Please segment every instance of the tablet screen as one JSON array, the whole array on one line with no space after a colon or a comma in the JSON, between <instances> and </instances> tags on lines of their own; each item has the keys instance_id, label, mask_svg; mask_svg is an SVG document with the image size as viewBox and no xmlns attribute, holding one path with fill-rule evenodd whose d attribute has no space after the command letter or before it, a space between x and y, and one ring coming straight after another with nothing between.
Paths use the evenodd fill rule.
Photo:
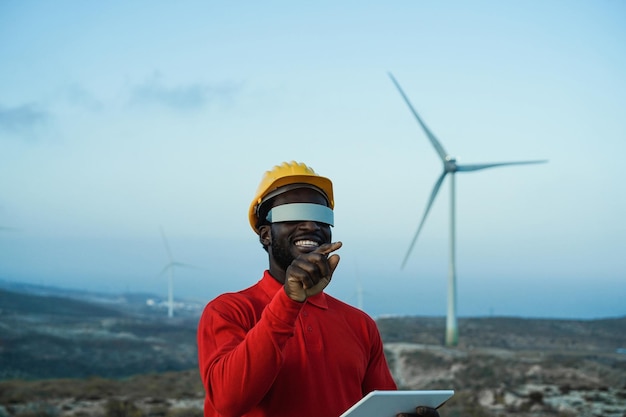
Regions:
<instances>
[{"instance_id":1,"label":"tablet screen","mask_svg":"<svg viewBox=\"0 0 626 417\"><path fill-rule=\"evenodd\" d=\"M373 391L368 394L346 411L339 417L395 417L397 413L415 413L416 406L427 406L433 408L437 408L441 406L454 394L454 390L428 390L406 391L395 390L397 391Z\"/></svg>"}]
</instances>

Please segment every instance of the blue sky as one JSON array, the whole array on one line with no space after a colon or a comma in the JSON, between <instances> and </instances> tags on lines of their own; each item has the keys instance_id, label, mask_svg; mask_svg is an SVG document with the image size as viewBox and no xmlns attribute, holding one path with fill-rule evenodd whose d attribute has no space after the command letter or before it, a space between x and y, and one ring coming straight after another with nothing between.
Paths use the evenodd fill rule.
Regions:
<instances>
[{"instance_id":1,"label":"blue sky","mask_svg":"<svg viewBox=\"0 0 626 417\"><path fill-rule=\"evenodd\" d=\"M608 1L453 2L449 1L325 2L305 5L292 2L129 2L31 1L0 2L0 227L0 279L105 291L146 291L166 295L167 282L159 273L167 261L159 230L163 226L176 259L200 268L176 271L176 295L203 300L255 283L268 262L247 222L247 208L263 172L286 159L303 161L334 180L337 207L334 236L343 242L342 259L328 292L356 305L358 285L363 289L363 308L372 314L445 315L448 246L448 180L444 183L406 268L399 268L442 165L386 73L393 73L430 129L462 164L548 158L548 164L493 169L457 175L457 246L458 312L460 316L495 315L586 318L626 315L626 220L626 187L621 158L626 152L626 4Z\"/></svg>"}]
</instances>

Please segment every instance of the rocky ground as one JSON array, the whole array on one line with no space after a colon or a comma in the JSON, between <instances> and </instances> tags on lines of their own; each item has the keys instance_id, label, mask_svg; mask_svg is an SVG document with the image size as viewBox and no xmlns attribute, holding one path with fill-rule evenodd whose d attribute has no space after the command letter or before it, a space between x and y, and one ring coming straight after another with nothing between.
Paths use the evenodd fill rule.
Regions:
<instances>
[{"instance_id":1,"label":"rocky ground","mask_svg":"<svg viewBox=\"0 0 626 417\"><path fill-rule=\"evenodd\" d=\"M516 351L490 348L450 349L441 346L404 343L388 343L386 346L396 379L401 387L408 389L455 389L456 395L441 410L441 416L534 416L585 416L626 417L626 355L615 353L606 353L570 352Z\"/></svg>"},{"instance_id":2,"label":"rocky ground","mask_svg":"<svg viewBox=\"0 0 626 417\"><path fill-rule=\"evenodd\" d=\"M626 417L626 355L616 353L596 354L569 352L514 351L496 348L446 348L442 346L411 343L387 343L385 347L391 368L400 387L406 389L455 389L455 396L439 410L442 417L470 416L475 417L517 416L522 417L601 417ZM203 394L196 369L187 371L153 374L113 380L99 378L0 382L0 416L24 417L33 416L99 416L168 417L201 417Z\"/></svg>"},{"instance_id":3,"label":"rocky ground","mask_svg":"<svg viewBox=\"0 0 626 417\"><path fill-rule=\"evenodd\" d=\"M203 393L196 367L195 328L199 311L171 321L142 309L107 305L95 305L57 297L36 297L0 291L0 417L87 417L164 417L201 416ZM626 317L602 320L546 320L497 317L485 318L463 318L459 320L459 344L455 347L443 347L444 318L396 317L377 319L390 366L399 386L404 389L455 389L455 396L439 410L442 417L497 417L504 416L533 417L626 417Z\"/></svg>"},{"instance_id":4,"label":"rocky ground","mask_svg":"<svg viewBox=\"0 0 626 417\"><path fill-rule=\"evenodd\" d=\"M455 389L456 394L441 411L442 416L563 416L588 416L625 417L626 410L626 318L587 321L583 320L555 320L496 317L490 318L465 318L459 320L459 345L453 348L444 347L442 341L445 324L443 318L420 318L405 317L378 320L394 374L400 386L410 389Z\"/></svg>"}]
</instances>

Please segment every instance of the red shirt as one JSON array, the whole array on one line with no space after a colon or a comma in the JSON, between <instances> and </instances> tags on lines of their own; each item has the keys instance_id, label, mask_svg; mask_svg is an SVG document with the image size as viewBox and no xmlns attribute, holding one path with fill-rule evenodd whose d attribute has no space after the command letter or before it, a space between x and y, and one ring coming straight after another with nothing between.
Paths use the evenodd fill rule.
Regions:
<instances>
[{"instance_id":1,"label":"red shirt","mask_svg":"<svg viewBox=\"0 0 626 417\"><path fill-rule=\"evenodd\" d=\"M221 295L207 305L200 319L198 333L199 368L206 392L204 411L205 417L337 417L370 391L397 389L384 357L381 338L374 320L363 312L324 293L308 298L306 302L299 303L288 298L281 284L265 271L263 278L255 285L240 292Z\"/></svg>"}]
</instances>

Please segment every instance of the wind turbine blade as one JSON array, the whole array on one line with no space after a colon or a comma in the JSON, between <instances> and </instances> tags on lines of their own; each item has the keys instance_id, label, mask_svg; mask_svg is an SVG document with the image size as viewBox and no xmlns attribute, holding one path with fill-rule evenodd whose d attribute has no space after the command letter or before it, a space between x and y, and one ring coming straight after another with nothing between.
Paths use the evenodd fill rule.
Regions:
<instances>
[{"instance_id":1,"label":"wind turbine blade","mask_svg":"<svg viewBox=\"0 0 626 417\"><path fill-rule=\"evenodd\" d=\"M533 161L525 161L511 162L495 163L475 164L471 164L457 165L456 169L458 173L459 172L467 172L480 170L488 168L504 166L515 165L533 164L544 163L549 162L546 160L535 160Z\"/></svg>"},{"instance_id":2,"label":"wind turbine blade","mask_svg":"<svg viewBox=\"0 0 626 417\"><path fill-rule=\"evenodd\" d=\"M431 195L426 207L426 209L420 223L402 263L402 269L403 269L411 253L416 242L420 232L425 222L427 216L432 206L436 196L438 192L447 173L444 171L438 179L435 184L431 193Z\"/></svg>"},{"instance_id":3,"label":"wind turbine blade","mask_svg":"<svg viewBox=\"0 0 626 417\"><path fill-rule=\"evenodd\" d=\"M192 269L197 270L201 270L202 268L192 265L180 262L178 262L174 261L166 265L161 271L158 275L160 276L164 274L171 269L178 267Z\"/></svg>"},{"instance_id":4,"label":"wind turbine blade","mask_svg":"<svg viewBox=\"0 0 626 417\"><path fill-rule=\"evenodd\" d=\"M174 267L174 263L169 263L163 268L159 274L159 276L163 275L164 274L169 270Z\"/></svg>"},{"instance_id":5,"label":"wind turbine blade","mask_svg":"<svg viewBox=\"0 0 626 417\"><path fill-rule=\"evenodd\" d=\"M177 267L180 267L192 269L197 269L195 270L202 269L198 267L193 265L180 262L174 262L170 265Z\"/></svg>"},{"instance_id":6,"label":"wind turbine blade","mask_svg":"<svg viewBox=\"0 0 626 417\"><path fill-rule=\"evenodd\" d=\"M160 227L161 234L164 244L168 257L170 261L170 266L173 262L173 258L168 242L163 229L164 228Z\"/></svg>"},{"instance_id":7,"label":"wind turbine blade","mask_svg":"<svg viewBox=\"0 0 626 417\"><path fill-rule=\"evenodd\" d=\"M406 103L422 128L425 132L431 143L439 155L442 161L445 162L447 154L443 147L432 132L428 128L422 120L414 108L406 95L390 71L389 76L393 82L403 98Z\"/></svg>"}]
</instances>

